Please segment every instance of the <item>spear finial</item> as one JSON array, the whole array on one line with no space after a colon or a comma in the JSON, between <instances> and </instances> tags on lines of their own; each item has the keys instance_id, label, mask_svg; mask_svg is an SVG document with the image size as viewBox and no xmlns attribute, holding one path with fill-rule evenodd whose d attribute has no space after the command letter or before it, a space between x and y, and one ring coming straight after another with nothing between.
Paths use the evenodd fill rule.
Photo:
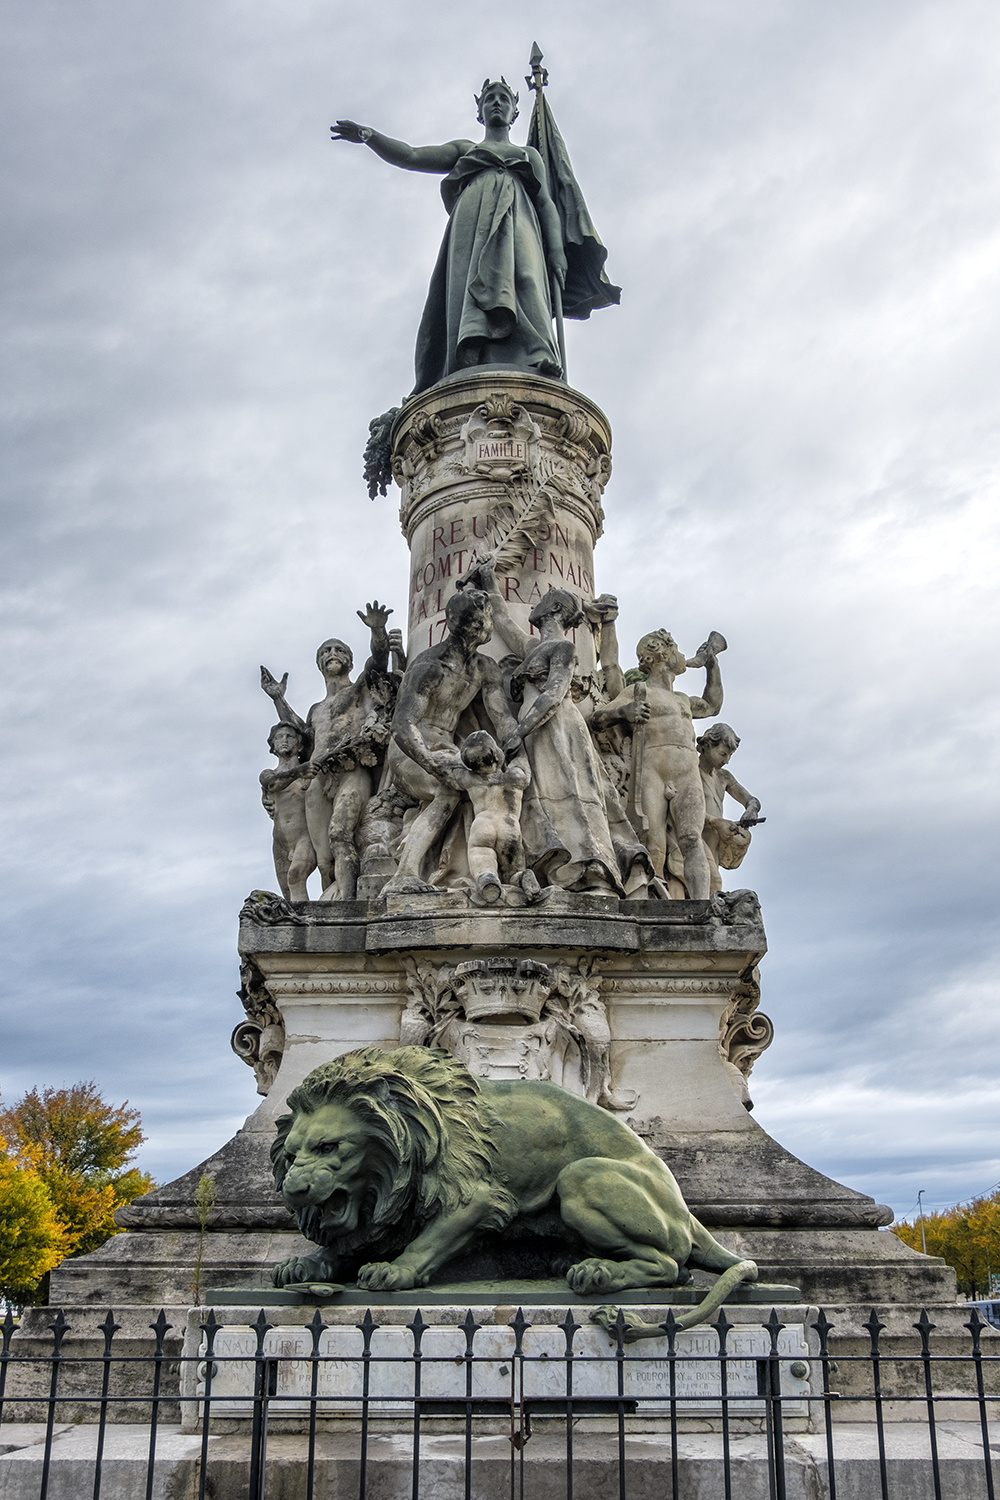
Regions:
<instances>
[{"instance_id":1,"label":"spear finial","mask_svg":"<svg viewBox=\"0 0 1000 1500\"><path fill-rule=\"evenodd\" d=\"M532 46L529 62L532 71L525 78L526 85L535 91L536 96L540 96L542 89L548 85L548 71L541 66L543 55L536 40Z\"/></svg>"}]
</instances>

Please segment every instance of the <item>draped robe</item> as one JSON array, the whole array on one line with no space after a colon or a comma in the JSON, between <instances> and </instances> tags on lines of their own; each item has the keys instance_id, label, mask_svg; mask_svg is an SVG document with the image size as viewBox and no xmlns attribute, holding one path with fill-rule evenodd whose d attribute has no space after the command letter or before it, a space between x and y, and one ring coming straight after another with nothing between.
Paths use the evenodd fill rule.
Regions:
<instances>
[{"instance_id":1,"label":"draped robe","mask_svg":"<svg viewBox=\"0 0 1000 1500\"><path fill-rule=\"evenodd\" d=\"M541 171L525 148L483 142L466 151L442 182L442 195L449 217L417 337L415 394L460 369L483 364L509 365L556 379L562 372L552 326L552 307L544 240L534 201L546 186Z\"/></svg>"}]
</instances>

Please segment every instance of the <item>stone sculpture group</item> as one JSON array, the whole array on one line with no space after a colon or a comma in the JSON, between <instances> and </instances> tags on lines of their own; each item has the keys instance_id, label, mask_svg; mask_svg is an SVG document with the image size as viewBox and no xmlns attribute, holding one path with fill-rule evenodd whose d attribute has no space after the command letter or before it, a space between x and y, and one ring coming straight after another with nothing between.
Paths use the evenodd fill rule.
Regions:
<instances>
[{"instance_id":1,"label":"stone sculpture group","mask_svg":"<svg viewBox=\"0 0 1000 1500\"><path fill-rule=\"evenodd\" d=\"M567 589L550 588L528 616L533 635L516 623L497 585L494 560L487 555L464 573L446 607L447 635L407 665L400 632L385 629L391 611L376 601L357 614L371 630L371 653L358 680L351 681L352 653L343 642L328 639L316 652L327 693L302 719L286 702L287 674L279 681L263 666L260 680L280 716L267 741L278 765L261 773L263 803L273 820L275 870L285 901L307 901L306 880L318 868L323 901L464 889L474 905L534 905L554 890L624 898L707 899L722 888L722 872L740 866L761 806L726 767L740 741L730 726L716 721L697 739L692 720L717 716L724 700L717 654L727 645L717 632L689 659L666 630L654 630L637 643L638 668L622 673L615 629L618 602L609 594L583 603ZM593 633L597 672L581 677L573 634L587 628ZM707 677L701 697L680 692L674 683L688 668L703 668ZM496 635L508 650L499 662L480 649ZM726 795L745 809L735 822L724 815Z\"/></svg>"}]
</instances>

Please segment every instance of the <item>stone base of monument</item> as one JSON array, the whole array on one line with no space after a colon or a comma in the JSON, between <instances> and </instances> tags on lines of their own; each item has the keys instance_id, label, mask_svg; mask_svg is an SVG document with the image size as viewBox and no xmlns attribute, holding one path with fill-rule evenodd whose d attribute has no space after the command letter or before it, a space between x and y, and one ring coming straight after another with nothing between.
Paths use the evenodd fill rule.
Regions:
<instances>
[{"instance_id":1,"label":"stone base of monument","mask_svg":"<svg viewBox=\"0 0 1000 1500\"><path fill-rule=\"evenodd\" d=\"M285 1031L280 1065L266 1097L231 1142L186 1174L118 1212L127 1230L89 1255L67 1260L51 1275L51 1300L70 1304L178 1303L191 1301L198 1260L201 1287L267 1287L274 1263L309 1250L273 1185L268 1151L288 1094L317 1065L360 1046L394 1047L417 1038L455 1052L480 1077L547 1077L616 1109L671 1168L693 1213L730 1249L757 1261L763 1281L795 1285L814 1303L943 1303L955 1297L955 1273L940 1258L921 1256L882 1229L892 1214L869 1198L804 1165L761 1129L745 1106L747 1062L770 1038L770 1023L759 1013L756 967L767 945L753 893L733 892L708 902L628 901L555 892L539 909L475 908L464 893L404 896L365 902L286 904L276 897L257 897L243 909L239 950ZM193 1195L204 1172L214 1179L216 1203L202 1234ZM496 1265L465 1270L462 1278L546 1276L545 1268ZM515 1004L531 1014L510 1018Z\"/></svg>"},{"instance_id":2,"label":"stone base of monument","mask_svg":"<svg viewBox=\"0 0 1000 1500\"><path fill-rule=\"evenodd\" d=\"M418 1307L424 1323L453 1339L472 1308L475 1322L511 1336L509 1325L521 1306L526 1320L537 1328L554 1328L570 1312L586 1333L583 1345L604 1357L615 1350L607 1335L588 1321L592 1306L553 1294L541 1305L522 1296L500 1301L497 1294L467 1297L465 1287L451 1290L449 1302L404 1294L406 1301L303 1302L297 1305L264 1303L265 1320L271 1325L265 1349L286 1359L311 1348L306 1328L318 1313L324 1324L353 1336L369 1310L375 1323L402 1338ZM918 1399L925 1393L916 1326L925 1310L934 1328L935 1388L938 1397L975 1395L966 1305L954 1303L897 1303L876 1306L881 1324L880 1352L896 1393ZM192 1427L203 1326L211 1314L225 1333L218 1350L247 1370L242 1357L257 1348L251 1326L260 1316L263 1299L256 1295L241 1305L215 1301L212 1306L168 1305L162 1308L169 1327L163 1341L159 1421ZM120 1330L115 1336L107 1419L113 1425L142 1424L148 1438L151 1361L156 1342L151 1326L160 1309L146 1305L116 1306L111 1310ZM51 1376L53 1307L26 1309L12 1341L7 1373L3 1446L11 1444L11 1423L45 1423ZM822 1310L831 1327L827 1341L839 1400L830 1410L837 1424L871 1420L870 1304L826 1305ZM58 1423L75 1426L93 1424L98 1418L95 1379L105 1346L100 1326L108 1308L67 1306L59 1382ZM736 1330L760 1340L774 1304L781 1322L809 1347L800 1356L810 1364L808 1391L814 1399L818 1391L817 1307L783 1299L770 1305L726 1300L726 1317ZM642 1322L661 1322L679 1302L661 1290L658 1301L638 1303L621 1295L616 1304L641 1311ZM717 1334L702 1325L678 1334L677 1350L717 1352ZM886 1403L886 1421L921 1423L927 1413L922 1401ZM939 1419L974 1425L980 1420L976 1401L944 1405ZM653 1339L627 1345L629 1359L661 1359L666 1341ZM982 1334L984 1354L991 1356L1000 1336L990 1328ZM821 1423L824 1415L813 1399L807 1414L810 1424ZM997 1399L992 1367L986 1369L988 1397ZM400 1355L412 1367L412 1338ZM182 1416L181 1395L191 1403ZM2 1488L4 1500L18 1492Z\"/></svg>"},{"instance_id":3,"label":"stone base of monument","mask_svg":"<svg viewBox=\"0 0 1000 1500\"><path fill-rule=\"evenodd\" d=\"M533 1304L520 1335L521 1358L517 1359L516 1302L500 1302L494 1297L476 1305L472 1394L481 1417L496 1403L496 1418L507 1422L512 1399L536 1408L535 1416L564 1414L567 1389L565 1321L568 1309L576 1323L570 1391L580 1415L597 1416L618 1398L616 1344L577 1301ZM420 1343L420 1399L423 1417L447 1424L462 1415L467 1389L468 1299L427 1307ZM376 1328L370 1333L367 1384L370 1416L409 1431L414 1409L413 1300L407 1305L382 1303L370 1309ZM319 1353L330 1361L320 1366L317 1414L328 1427L359 1417L365 1380L360 1308L339 1304L323 1306ZM211 1424L222 1431L253 1416L257 1304L216 1312ZM313 1312L286 1307L264 1337L263 1354L279 1359L268 1425L299 1431L310 1410L312 1335L308 1327ZM809 1398L819 1393L816 1335L807 1326L817 1312L795 1302L782 1307L782 1329L778 1336L784 1413L799 1425L809 1422ZM627 1346L623 1399L630 1404L630 1428L657 1431L670 1411L666 1337ZM721 1416L717 1366L697 1361L718 1354L718 1334L701 1327L676 1333L675 1395L682 1399L682 1418L710 1421ZM731 1314L729 1392L744 1419L760 1421L765 1404L758 1391L757 1363L772 1347L766 1324L771 1308L756 1306ZM202 1417L205 1392L205 1311L192 1309L185 1338L181 1388L185 1429L195 1431ZM671 1306L663 1300L645 1305L643 1316L658 1324Z\"/></svg>"}]
</instances>

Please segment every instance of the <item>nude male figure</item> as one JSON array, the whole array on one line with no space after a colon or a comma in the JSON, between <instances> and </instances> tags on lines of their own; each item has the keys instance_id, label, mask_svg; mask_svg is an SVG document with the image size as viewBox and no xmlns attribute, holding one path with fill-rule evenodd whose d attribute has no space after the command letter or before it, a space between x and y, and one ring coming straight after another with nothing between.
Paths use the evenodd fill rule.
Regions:
<instances>
[{"instance_id":1,"label":"nude male figure","mask_svg":"<svg viewBox=\"0 0 1000 1500\"><path fill-rule=\"evenodd\" d=\"M519 819L524 792L531 780L531 769L522 745L507 765L503 750L487 731L475 731L464 740L460 756L444 776L445 782L468 794L474 815L467 839L470 871L482 899L492 904L500 900L503 884L518 884L531 900L542 894L537 878L526 866Z\"/></svg>"},{"instance_id":2,"label":"nude male figure","mask_svg":"<svg viewBox=\"0 0 1000 1500\"><path fill-rule=\"evenodd\" d=\"M493 634L493 613L487 594L470 588L449 598L445 612L449 633L442 643L417 655L404 674L392 723L389 768L394 785L420 802L420 809L402 844L397 874L385 889L390 892L430 889L420 875L428 854L443 835L463 793L443 779L455 763L457 725L464 711L478 699L501 744L506 744L518 727L508 708L497 663L478 650Z\"/></svg>"},{"instance_id":3,"label":"nude male figure","mask_svg":"<svg viewBox=\"0 0 1000 1500\"><path fill-rule=\"evenodd\" d=\"M328 639L317 650L316 663L326 683L326 696L311 707L304 722L285 701L286 673L279 683L265 667L261 668L261 687L274 701L280 718L307 731L311 735L311 779L305 798L306 819L324 887L320 900L353 900L356 895L359 859L354 836L362 813L372 793L372 766L379 758L365 731L384 705L391 640L385 625L392 610L375 601L357 614L371 632L371 654L360 677L352 683L353 653L343 641Z\"/></svg>"},{"instance_id":4,"label":"nude male figure","mask_svg":"<svg viewBox=\"0 0 1000 1500\"><path fill-rule=\"evenodd\" d=\"M667 853L668 823L683 857L684 880L690 899L707 900L711 893L711 873L702 837L705 820L705 799L692 719L717 716L724 698L716 655L705 647L698 653L707 671L703 697L691 696L673 690L674 679L686 670L688 662L667 630L658 630L644 636L636 648L639 665L647 675L645 702L636 702L631 688L624 689L611 703L597 707L590 721L595 732L620 721L643 728L643 783L636 796L649 823L647 845L657 876L664 878Z\"/></svg>"},{"instance_id":5,"label":"nude male figure","mask_svg":"<svg viewBox=\"0 0 1000 1500\"><path fill-rule=\"evenodd\" d=\"M306 887L307 878L317 867L315 852L308 832L305 809L305 801L312 774L308 761L309 732L293 723L280 722L271 729L267 745L277 759L277 767L261 771L262 802L273 822L273 859L281 892L286 901L305 901L309 899Z\"/></svg>"}]
</instances>

